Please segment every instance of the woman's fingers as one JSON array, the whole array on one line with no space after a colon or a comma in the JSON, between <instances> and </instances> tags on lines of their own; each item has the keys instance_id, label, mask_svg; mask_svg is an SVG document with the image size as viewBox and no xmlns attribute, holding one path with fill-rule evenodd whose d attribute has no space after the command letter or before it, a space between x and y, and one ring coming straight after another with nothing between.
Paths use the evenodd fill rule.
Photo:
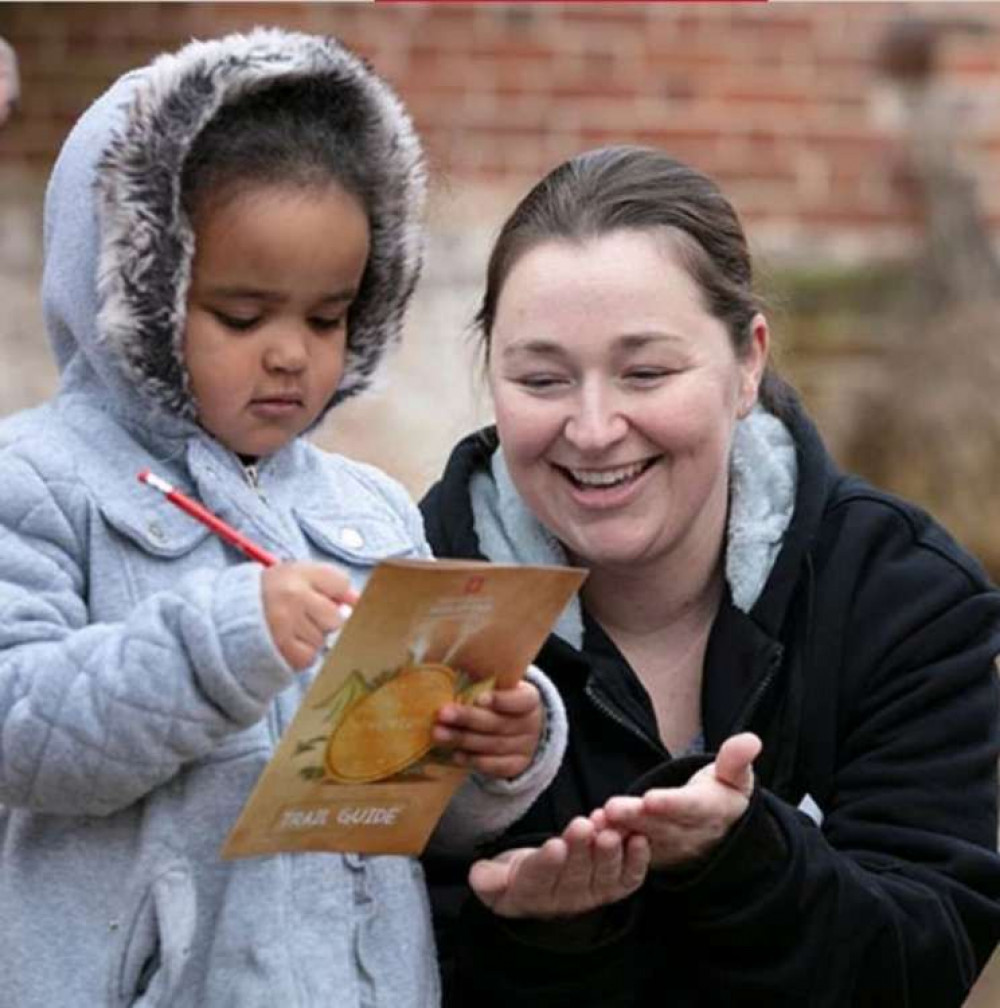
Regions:
<instances>
[{"instance_id":1,"label":"woman's fingers","mask_svg":"<svg viewBox=\"0 0 1000 1008\"><path fill-rule=\"evenodd\" d=\"M628 892L634 892L641 886L644 881L651 862L652 851L649 839L640 834L632 834L625 840L621 875L622 883Z\"/></svg>"},{"instance_id":2,"label":"woman's fingers","mask_svg":"<svg viewBox=\"0 0 1000 1008\"><path fill-rule=\"evenodd\" d=\"M603 818L607 824L615 827L627 829L634 827L644 812L642 797L618 796L608 800L603 809Z\"/></svg>"},{"instance_id":3,"label":"woman's fingers","mask_svg":"<svg viewBox=\"0 0 1000 1008\"><path fill-rule=\"evenodd\" d=\"M622 883L623 856L624 852L621 834L613 830L606 830L596 833L593 843L593 861L591 885L595 895L612 894L618 890Z\"/></svg>"},{"instance_id":4,"label":"woman's fingers","mask_svg":"<svg viewBox=\"0 0 1000 1008\"><path fill-rule=\"evenodd\" d=\"M566 828L561 837L551 838L537 850L521 849L506 853L492 860L476 862L470 871L469 882L477 896L496 913L504 916L545 918L580 914L617 901L631 894L643 883L650 860L650 845L644 837L630 837L626 840L614 830L596 831L590 819L578 816Z\"/></svg>"},{"instance_id":5,"label":"woman's fingers","mask_svg":"<svg viewBox=\"0 0 1000 1008\"><path fill-rule=\"evenodd\" d=\"M754 733L742 733L726 740L721 747L714 763L714 773L717 780L749 796L753 789L754 780L752 766L753 762L760 753L762 746L761 740Z\"/></svg>"},{"instance_id":6,"label":"woman's fingers","mask_svg":"<svg viewBox=\"0 0 1000 1008\"><path fill-rule=\"evenodd\" d=\"M479 899L494 912L506 917L543 916L551 915L555 888L566 853L565 845L560 838L551 838L538 849L527 848L506 852L493 859L476 861L470 869L469 878L470 886Z\"/></svg>"}]
</instances>

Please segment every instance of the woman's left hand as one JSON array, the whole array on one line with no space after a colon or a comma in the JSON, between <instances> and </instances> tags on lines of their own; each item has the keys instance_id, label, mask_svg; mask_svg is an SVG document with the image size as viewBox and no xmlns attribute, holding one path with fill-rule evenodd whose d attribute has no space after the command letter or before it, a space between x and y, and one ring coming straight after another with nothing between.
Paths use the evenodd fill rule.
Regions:
<instances>
[{"instance_id":1,"label":"woman's left hand","mask_svg":"<svg viewBox=\"0 0 1000 1008\"><path fill-rule=\"evenodd\" d=\"M576 817L566 828L560 837L549 838L540 848L522 848L505 852L493 859L477 861L470 870L469 883L479 899L497 915L512 918L549 918L579 915L626 898L642 886L649 863L649 845L643 836L624 837L613 830L597 830L586 817Z\"/></svg>"},{"instance_id":2,"label":"woman's left hand","mask_svg":"<svg viewBox=\"0 0 1000 1008\"><path fill-rule=\"evenodd\" d=\"M691 864L708 856L746 811L754 786L753 764L761 749L761 740L750 732L728 738L721 746L714 762L698 771L681 787L651 789L640 797L614 797L590 816L596 829L616 829L626 834L637 833L648 838L651 848L651 868L667 868Z\"/></svg>"}]
</instances>

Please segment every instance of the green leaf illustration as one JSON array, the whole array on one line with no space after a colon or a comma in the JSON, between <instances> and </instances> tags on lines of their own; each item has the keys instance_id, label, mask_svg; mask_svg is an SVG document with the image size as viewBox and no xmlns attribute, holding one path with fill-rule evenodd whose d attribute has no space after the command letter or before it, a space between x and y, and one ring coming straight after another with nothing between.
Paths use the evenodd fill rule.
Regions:
<instances>
[{"instance_id":1,"label":"green leaf illustration","mask_svg":"<svg viewBox=\"0 0 1000 1008\"><path fill-rule=\"evenodd\" d=\"M315 745L326 740L327 735L320 735L304 741L299 741L293 754L293 758L312 751Z\"/></svg>"}]
</instances>

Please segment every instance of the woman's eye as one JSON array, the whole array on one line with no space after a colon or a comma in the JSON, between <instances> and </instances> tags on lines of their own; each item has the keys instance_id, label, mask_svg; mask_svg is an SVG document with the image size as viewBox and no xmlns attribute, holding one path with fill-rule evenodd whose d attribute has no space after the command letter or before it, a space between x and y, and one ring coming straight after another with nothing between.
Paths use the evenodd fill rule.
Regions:
<instances>
[{"instance_id":1,"label":"woman's eye","mask_svg":"<svg viewBox=\"0 0 1000 1008\"><path fill-rule=\"evenodd\" d=\"M554 389L564 384L564 379L558 376L541 374L539 375L530 375L522 376L516 379L517 384L530 391L546 391Z\"/></svg>"},{"instance_id":2,"label":"woman's eye","mask_svg":"<svg viewBox=\"0 0 1000 1008\"><path fill-rule=\"evenodd\" d=\"M232 315L216 310L212 313L219 323L227 328L238 331L248 331L260 321L260 316L245 317Z\"/></svg>"},{"instance_id":3,"label":"woman's eye","mask_svg":"<svg viewBox=\"0 0 1000 1008\"><path fill-rule=\"evenodd\" d=\"M627 380L640 384L647 384L656 382L666 377L673 372L664 368L641 367L630 369L625 376Z\"/></svg>"}]
</instances>

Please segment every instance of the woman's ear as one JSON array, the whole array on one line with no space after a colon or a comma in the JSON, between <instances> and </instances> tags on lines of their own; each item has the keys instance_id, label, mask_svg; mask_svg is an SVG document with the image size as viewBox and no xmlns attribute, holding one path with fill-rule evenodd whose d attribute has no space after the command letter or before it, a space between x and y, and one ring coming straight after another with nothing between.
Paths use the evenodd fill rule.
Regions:
<instances>
[{"instance_id":1,"label":"woman's ear","mask_svg":"<svg viewBox=\"0 0 1000 1008\"><path fill-rule=\"evenodd\" d=\"M751 336L745 353L739 364L741 371L740 389L738 405L738 417L742 419L748 415L757 403L759 390L768 357L770 341L769 331L766 319L761 313L756 313L750 322Z\"/></svg>"}]
</instances>

